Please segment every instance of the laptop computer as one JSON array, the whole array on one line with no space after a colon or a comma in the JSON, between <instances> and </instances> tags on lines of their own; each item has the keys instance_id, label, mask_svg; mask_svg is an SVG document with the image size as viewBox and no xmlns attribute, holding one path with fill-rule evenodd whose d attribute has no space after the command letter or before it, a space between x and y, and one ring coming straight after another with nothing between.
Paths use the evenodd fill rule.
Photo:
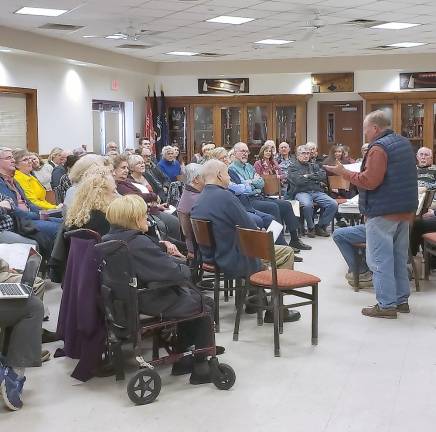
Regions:
<instances>
[{"instance_id":1,"label":"laptop computer","mask_svg":"<svg viewBox=\"0 0 436 432\"><path fill-rule=\"evenodd\" d=\"M42 259L41 255L34 249L32 247L29 251L29 255L22 276L21 282L17 283L0 283L0 300L5 299L13 299L28 298L34 293L32 288L36 277L38 273Z\"/></svg>"}]
</instances>

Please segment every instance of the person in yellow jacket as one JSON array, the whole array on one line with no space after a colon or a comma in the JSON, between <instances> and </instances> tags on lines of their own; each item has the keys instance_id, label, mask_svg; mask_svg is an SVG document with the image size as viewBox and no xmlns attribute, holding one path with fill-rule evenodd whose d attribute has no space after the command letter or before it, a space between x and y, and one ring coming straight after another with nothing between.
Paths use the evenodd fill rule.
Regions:
<instances>
[{"instance_id":1,"label":"person in yellow jacket","mask_svg":"<svg viewBox=\"0 0 436 432\"><path fill-rule=\"evenodd\" d=\"M30 153L25 150L20 149L13 151L16 169L14 178L19 184L23 190L28 200L33 204L43 210L49 210L58 208L58 206L52 204L46 200L46 190L42 185L37 178L31 175L32 167L32 159Z\"/></svg>"}]
</instances>

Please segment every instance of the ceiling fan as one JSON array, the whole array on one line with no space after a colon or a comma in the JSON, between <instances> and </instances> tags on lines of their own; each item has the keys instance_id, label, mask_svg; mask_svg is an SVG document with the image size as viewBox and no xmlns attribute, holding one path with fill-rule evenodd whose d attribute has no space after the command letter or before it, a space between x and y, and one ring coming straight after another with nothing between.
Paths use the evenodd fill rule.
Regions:
<instances>
[{"instance_id":1,"label":"ceiling fan","mask_svg":"<svg viewBox=\"0 0 436 432\"><path fill-rule=\"evenodd\" d=\"M138 42L145 37L149 37L158 33L152 31L143 29L137 30L133 25L129 25L124 31L116 32L111 34L105 35L100 35L84 36L84 38L101 38L119 40ZM150 39L149 38L148 42L154 45L158 43Z\"/></svg>"}]
</instances>

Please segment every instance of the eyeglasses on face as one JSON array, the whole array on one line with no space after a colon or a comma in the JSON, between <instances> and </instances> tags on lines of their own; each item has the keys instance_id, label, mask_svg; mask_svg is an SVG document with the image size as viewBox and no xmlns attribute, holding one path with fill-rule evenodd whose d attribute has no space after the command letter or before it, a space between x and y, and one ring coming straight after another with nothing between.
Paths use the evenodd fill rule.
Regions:
<instances>
[{"instance_id":1,"label":"eyeglasses on face","mask_svg":"<svg viewBox=\"0 0 436 432\"><path fill-rule=\"evenodd\" d=\"M14 159L13 156L8 156L6 157L1 157L0 159L3 160L13 160Z\"/></svg>"}]
</instances>

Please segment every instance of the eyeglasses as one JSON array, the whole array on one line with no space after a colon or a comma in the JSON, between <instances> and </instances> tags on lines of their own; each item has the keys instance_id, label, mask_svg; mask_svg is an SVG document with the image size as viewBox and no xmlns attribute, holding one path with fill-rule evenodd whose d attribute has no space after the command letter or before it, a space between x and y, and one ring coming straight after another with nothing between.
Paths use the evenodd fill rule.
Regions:
<instances>
[{"instance_id":1,"label":"eyeglasses","mask_svg":"<svg viewBox=\"0 0 436 432\"><path fill-rule=\"evenodd\" d=\"M246 150L238 150L238 152L243 153L247 153L248 155L249 151L248 149Z\"/></svg>"},{"instance_id":2,"label":"eyeglasses","mask_svg":"<svg viewBox=\"0 0 436 432\"><path fill-rule=\"evenodd\" d=\"M28 157L30 158L25 157L27 158L24 158L18 161L19 162L32 162L32 158Z\"/></svg>"},{"instance_id":3,"label":"eyeglasses","mask_svg":"<svg viewBox=\"0 0 436 432\"><path fill-rule=\"evenodd\" d=\"M6 156L8 157L4 157L0 158L2 160L13 160L14 159L13 156Z\"/></svg>"}]
</instances>

